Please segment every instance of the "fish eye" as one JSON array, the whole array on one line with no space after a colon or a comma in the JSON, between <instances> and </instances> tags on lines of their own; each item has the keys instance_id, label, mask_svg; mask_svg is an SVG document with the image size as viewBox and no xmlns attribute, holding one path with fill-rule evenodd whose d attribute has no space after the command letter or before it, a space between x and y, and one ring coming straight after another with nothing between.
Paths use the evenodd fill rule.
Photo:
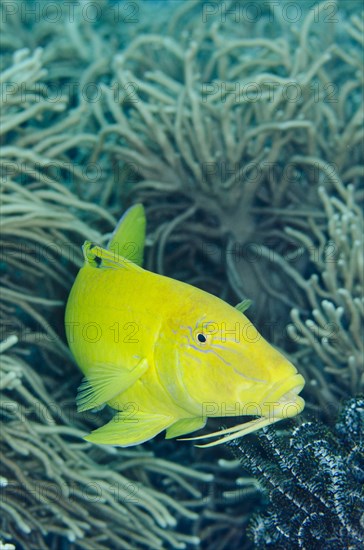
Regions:
<instances>
[{"instance_id":1,"label":"fish eye","mask_svg":"<svg viewBox=\"0 0 364 550\"><path fill-rule=\"evenodd\" d=\"M212 334L209 334L211 333L205 331L205 327L201 326L200 326L195 329L191 335L193 338L193 340L197 345L200 349L208 347L212 344Z\"/></svg>"}]
</instances>

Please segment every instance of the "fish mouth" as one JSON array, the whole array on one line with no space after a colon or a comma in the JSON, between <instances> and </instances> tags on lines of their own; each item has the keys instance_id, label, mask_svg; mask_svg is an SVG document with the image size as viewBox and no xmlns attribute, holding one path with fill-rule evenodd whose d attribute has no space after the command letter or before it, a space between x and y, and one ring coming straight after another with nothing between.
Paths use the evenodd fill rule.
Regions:
<instances>
[{"instance_id":1,"label":"fish mouth","mask_svg":"<svg viewBox=\"0 0 364 550\"><path fill-rule=\"evenodd\" d=\"M286 418L295 416L303 410L305 405L303 398L298 395L305 385L305 381L302 375L297 373L287 379L276 383L266 396L263 405L266 409L268 414L263 415L274 418Z\"/></svg>"}]
</instances>

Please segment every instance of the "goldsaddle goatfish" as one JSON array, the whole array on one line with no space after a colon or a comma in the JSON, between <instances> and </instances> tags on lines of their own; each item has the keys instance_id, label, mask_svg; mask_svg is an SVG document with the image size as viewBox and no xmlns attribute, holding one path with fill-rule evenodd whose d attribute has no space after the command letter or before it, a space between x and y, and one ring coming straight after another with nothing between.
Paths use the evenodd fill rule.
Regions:
<instances>
[{"instance_id":1,"label":"goldsaddle goatfish","mask_svg":"<svg viewBox=\"0 0 364 550\"><path fill-rule=\"evenodd\" d=\"M165 429L167 438L173 438L204 428L208 417L258 416L253 420L203 436L188 438L192 440L223 436L204 447L220 444L245 435L285 418L295 416L304 409L304 400L298 395L304 386L304 379L290 362L263 338L244 314L249 304L245 301L233 307L217 297L183 282L142 269L146 224L143 205L137 204L125 212L105 249L87 240L83 246L84 263L75 280L68 299L65 318L67 340L76 361L85 376L79 388L77 399L78 412L98 408L106 404L118 411L111 421L84 437L89 442L126 447L146 442Z\"/></svg>"}]
</instances>

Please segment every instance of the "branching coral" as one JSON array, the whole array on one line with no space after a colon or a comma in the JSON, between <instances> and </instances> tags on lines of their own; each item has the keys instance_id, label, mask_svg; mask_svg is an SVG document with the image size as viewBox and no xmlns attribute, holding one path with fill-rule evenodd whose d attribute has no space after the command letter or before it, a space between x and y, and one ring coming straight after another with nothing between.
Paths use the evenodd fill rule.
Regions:
<instances>
[{"instance_id":1,"label":"branching coral","mask_svg":"<svg viewBox=\"0 0 364 550\"><path fill-rule=\"evenodd\" d=\"M80 440L82 435L95 425L96 418L76 415L74 397L80 374L71 359L63 338L63 304L81 260L80 246L86 237L101 242L101 233L112 229L117 220L103 206L120 215L121 209L119 185L125 183L112 175L108 151L93 151L98 139L88 113L90 106L82 92L103 64L100 49L106 54L105 43L92 33L92 27L76 19L74 25L54 25L51 41L49 25L41 23L32 31L20 21L3 16L13 24L2 36L4 51L2 82L1 136L2 216L1 264L2 270L1 319L2 323L1 390L1 535L26 549L56 547L68 540L68 548L150 548L195 546L200 539L202 547L209 543L212 526L219 518L219 529L229 545L230 516L217 501L215 493L231 487L217 466L188 468L180 465L187 458L165 461L146 449L132 452L97 448ZM238 525L245 525L250 511L244 505L235 525L235 538L241 540ZM31 51L33 44L44 46Z\"/></svg>"},{"instance_id":2,"label":"branching coral","mask_svg":"<svg viewBox=\"0 0 364 550\"><path fill-rule=\"evenodd\" d=\"M260 548L272 547L313 548L361 548L364 542L364 496L363 492L364 472L363 454L364 450L363 428L364 424L364 400L360 397L346 403L335 429L332 432L318 422L305 422L295 430L290 438L281 436L273 429L268 429L259 435L259 445L239 447L243 465L256 475L263 486L267 489L270 500L270 506L267 512L254 518L250 528L256 546Z\"/></svg>"},{"instance_id":3,"label":"branching coral","mask_svg":"<svg viewBox=\"0 0 364 550\"><path fill-rule=\"evenodd\" d=\"M324 32L315 22L328 9L325 2L309 13L297 32L292 32L282 19L280 36L270 22L272 6L265 5L258 28L246 18L239 19L239 26L228 14L232 3L224 3L225 23L220 10L196 24L181 27L188 13L198 15L199 4L191 2L181 7L170 23L170 36L165 37L151 32L138 36L113 61L113 72L107 71L110 86L102 85L102 100L92 105L95 118L100 125L100 150L105 149L136 172L137 181L133 188L134 195L147 204L149 217L156 228L155 238L149 261L161 271L168 269L167 241L173 265L181 266L180 273L186 275L186 253L191 280L203 282L202 262L210 264L210 272L217 274L226 258L229 281L238 296L249 294L255 301L255 316L262 321L265 317L269 296L280 297L286 308L297 300L295 284L273 272L269 286L264 283L267 259L248 250L251 243L259 249L261 244L281 254L292 253L292 239L282 230L286 224L297 230L303 227L307 213L317 205L317 179L330 192L342 194L347 184L352 183L357 197L362 164L360 113L362 107L359 20L353 16L351 23L346 23L339 43L335 43L335 28L330 24ZM350 61L343 48L348 47L352 53ZM351 151L350 162L345 150L349 143Z\"/></svg>"},{"instance_id":4,"label":"branching coral","mask_svg":"<svg viewBox=\"0 0 364 550\"><path fill-rule=\"evenodd\" d=\"M80 375L64 342L63 313L65 300L81 261L80 245L87 238L102 242L100 229L106 233L116 225L116 218L102 206L118 196L110 170L105 168L103 155L99 155L95 169L99 169L99 177L84 168L91 158L96 139L87 123L85 104L79 104L73 111L68 108L76 96L62 95L52 102L50 87L57 79L56 62L52 63L51 46L31 52L23 48L14 54L2 74L1 138L3 145L1 153L1 269L1 395L0 442L1 464L0 532L3 540L28 550L61 546L67 539L70 548L101 549L113 546L120 548L151 548L197 546L200 534L192 529L209 500L200 489L212 484L214 475L154 456L154 452L140 449L136 451L102 449L84 442L81 438L96 422L95 417L76 415L74 398ZM120 203L112 208L120 214L122 207Z\"/></svg>"},{"instance_id":5,"label":"branching coral","mask_svg":"<svg viewBox=\"0 0 364 550\"><path fill-rule=\"evenodd\" d=\"M149 226L146 255L147 266L187 280L237 302L243 294L255 299L251 312L263 333L267 319L286 325L292 308L294 348L287 342L285 330L268 336L294 354L294 362L306 373L309 402L318 408L362 388L360 327L362 282L360 245L363 160L361 115L362 103L362 22L349 2L339 6L340 25L327 19L330 0L307 10L297 25L291 25L274 2L263 2L257 19L244 2L203 3L181 2L161 19L152 18L148 3L133 2L141 19L131 24L121 6L101 0L92 4L101 17L83 17L86 2L74 2L72 20L52 2L44 18L22 17L22 8L8 13L9 3L2 3L1 143L2 209L2 401L1 537L31 549L60 545L68 538L70 548L178 548L201 541L201 547L241 548L244 529L249 517L249 499L259 500L256 485L252 481L241 494L223 468L209 460L192 469L179 465L201 455L168 447L169 462L146 450L133 451L100 449L80 440L81 435L96 423L96 418L76 416L72 403L79 376L63 340L63 303L81 259L79 246L86 237L101 242L101 235L111 230L124 207L125 196L146 203ZM298 437L306 433L335 445L327 431L305 424ZM325 461L316 446L310 456ZM335 263L327 261L333 242ZM346 467L340 439L338 452ZM242 16L238 21L233 14L235 7Z\"/></svg>"},{"instance_id":6,"label":"branching coral","mask_svg":"<svg viewBox=\"0 0 364 550\"><path fill-rule=\"evenodd\" d=\"M46 548L47 535L77 541L77 548L108 548L111 543L121 548L136 547L160 548L164 541L178 549L199 539L176 531L177 516L190 521L198 518L196 513L152 485L149 472L159 472L186 495L193 494L198 502L199 493L187 480L211 481L212 476L188 469L173 463L157 459L149 452L107 452L81 441L92 418L77 419L74 404L74 394L80 377L62 337L63 306L66 292L72 282L71 268L80 263L80 254L76 243L93 233L92 229L77 218L83 218L77 198L68 193L66 209L63 194L54 191L51 185L24 186L8 179L3 186L3 204L2 261L7 266L2 281L1 307L3 338L1 369L1 458L2 494L0 499L2 536L21 543L24 548ZM112 530L107 527L111 522L116 523ZM94 230L95 239L100 235Z\"/></svg>"},{"instance_id":7,"label":"branching coral","mask_svg":"<svg viewBox=\"0 0 364 550\"><path fill-rule=\"evenodd\" d=\"M180 7L171 20L167 37L150 30L138 36L113 60L112 69L105 70L101 101L91 106L101 136L95 155L107 150L118 167L127 165L136 176L131 195L145 203L153 231L146 266L183 278L230 299L247 295L254 300L250 312L263 334L288 351L294 351L287 337L290 310L295 326L288 329L301 349L293 357L310 383L308 401L328 417L338 398L352 396L362 388L363 352L360 335L362 328L362 221L360 209L363 199L362 177L364 172L362 113L363 108L362 23L355 11L350 15L338 9L343 6L322 1L292 28L273 9L269 3L260 9L259 28L248 17L234 18L230 13L243 8L243 4L229 2L217 10L212 9L196 24L200 3L191 2ZM338 261L330 264L323 257L334 245ZM326 17L331 6L336 17Z\"/></svg>"},{"instance_id":8,"label":"branching coral","mask_svg":"<svg viewBox=\"0 0 364 550\"><path fill-rule=\"evenodd\" d=\"M268 249L262 247L262 253L274 264L276 269L294 281L297 289L304 296L303 305L300 309L296 307L291 310L292 323L287 326L288 334L296 344L291 357L299 365L308 383L307 394L310 406L314 404L319 415L329 420L333 412L337 410L340 400L357 394L364 390L364 350L362 337L364 321L364 304L363 299L364 277L364 245L363 236L364 224L362 211L355 199L353 186L349 185L343 190L344 200L328 194L323 186L318 189L325 218L315 218L315 211L307 215L306 230L298 230L288 226L284 232L301 245L298 256L306 256L309 260L307 271L310 275L305 278L295 267L297 256L293 257L292 262L277 254L271 255Z\"/></svg>"},{"instance_id":9,"label":"branching coral","mask_svg":"<svg viewBox=\"0 0 364 550\"><path fill-rule=\"evenodd\" d=\"M319 191L327 219L321 228L313 219L309 219L313 240L309 235L287 228L287 233L301 242L305 249L310 253L315 272L305 281L297 275L297 284L305 290L309 307L312 311L312 317L300 313L299 309L293 309L291 314L294 324L288 327L288 331L300 350L297 354L300 364L306 371L306 376L310 383L310 395L315 394L321 405L331 406L339 399L364 391L364 347L362 338L364 319L363 289L364 285L364 244L363 235L364 227L362 211L354 201L352 186L348 186L345 193L346 197L345 202L334 197L329 197L323 187ZM326 385L321 382L326 372L328 374Z\"/></svg>"},{"instance_id":10,"label":"branching coral","mask_svg":"<svg viewBox=\"0 0 364 550\"><path fill-rule=\"evenodd\" d=\"M2 478L2 535L22 543L25 548L46 548L46 538L49 534L77 542L77 548L109 548L111 543L120 548L135 547L160 548L163 541L176 548L183 548L187 542L196 543L198 539L172 530L176 524L175 515L191 521L197 517L196 513L154 488L148 479L151 473L159 472L164 478L171 477L171 481L185 491L196 495L196 489L189 485L188 478L209 481L210 476L153 457L152 453L140 451L117 453L102 451L79 441L83 433L82 423L74 420L75 412L62 395L53 395L50 401L47 385L42 379L15 351L4 358L4 380L9 373L2 402L2 442L1 446ZM137 480L140 469L143 473L144 484Z\"/></svg>"}]
</instances>

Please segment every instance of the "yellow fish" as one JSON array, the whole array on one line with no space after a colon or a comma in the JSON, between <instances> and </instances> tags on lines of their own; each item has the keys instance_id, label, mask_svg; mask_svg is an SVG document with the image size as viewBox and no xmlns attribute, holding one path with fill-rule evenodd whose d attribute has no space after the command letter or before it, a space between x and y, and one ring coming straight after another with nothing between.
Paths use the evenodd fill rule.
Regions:
<instances>
[{"instance_id":1,"label":"yellow fish","mask_svg":"<svg viewBox=\"0 0 364 550\"><path fill-rule=\"evenodd\" d=\"M218 417L254 415L257 419L211 434L190 439L198 439L222 435L218 440L203 446L216 445L247 434L285 418L295 416L303 410L305 401L298 395L304 385L304 379L284 356L267 343L244 314L249 302L243 302L234 308L215 296L182 282L147 271L141 267L145 236L145 218L143 206L138 203L126 212L119 223L106 249L86 241L83 247L85 261L76 278L67 303L65 322L68 342L75 359L85 376L77 396L78 411L100 408L104 403L119 411L110 422L92 432L85 439L94 443L118 445L125 447L142 443L166 429L166 438L177 437L202 428L209 417Z\"/></svg>"}]
</instances>

